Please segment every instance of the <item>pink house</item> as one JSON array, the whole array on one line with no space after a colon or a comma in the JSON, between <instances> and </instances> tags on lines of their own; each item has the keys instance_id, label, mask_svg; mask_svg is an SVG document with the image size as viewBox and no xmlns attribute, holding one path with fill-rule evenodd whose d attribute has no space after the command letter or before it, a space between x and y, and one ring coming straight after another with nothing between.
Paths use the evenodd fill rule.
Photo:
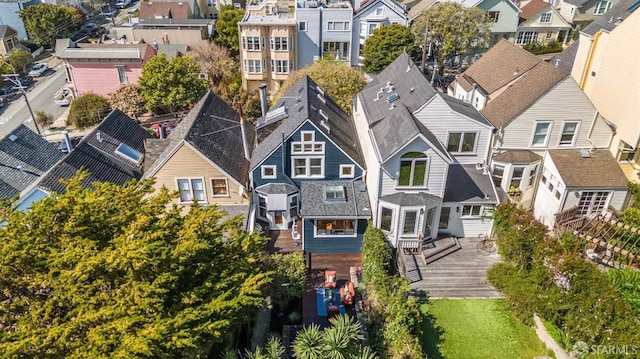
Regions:
<instances>
[{"instance_id":1,"label":"pink house","mask_svg":"<svg viewBox=\"0 0 640 359\"><path fill-rule=\"evenodd\" d=\"M69 39L58 39L56 45L56 56L63 60L67 74L68 86L74 89L75 95L80 95L90 92L109 97L122 84L137 83L141 73L143 64L158 53L157 45L117 43L103 44L75 43Z\"/></svg>"}]
</instances>

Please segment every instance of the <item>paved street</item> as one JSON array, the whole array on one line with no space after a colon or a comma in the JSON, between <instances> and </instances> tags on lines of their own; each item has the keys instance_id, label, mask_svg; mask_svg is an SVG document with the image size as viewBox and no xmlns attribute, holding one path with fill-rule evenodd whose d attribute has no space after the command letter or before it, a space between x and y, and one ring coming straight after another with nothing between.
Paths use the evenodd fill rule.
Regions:
<instances>
[{"instance_id":1,"label":"paved street","mask_svg":"<svg viewBox=\"0 0 640 359\"><path fill-rule=\"evenodd\" d=\"M38 78L30 88L27 94L34 114L38 110L42 110L52 114L55 120L61 116L66 109L55 104L53 98L54 93L64 85L65 81L65 75L63 67L59 65L55 68L48 71L46 75ZM30 115L24 99L21 95L0 109L0 137L5 136L22 123L24 123L33 130L36 131L34 123Z\"/></svg>"}]
</instances>

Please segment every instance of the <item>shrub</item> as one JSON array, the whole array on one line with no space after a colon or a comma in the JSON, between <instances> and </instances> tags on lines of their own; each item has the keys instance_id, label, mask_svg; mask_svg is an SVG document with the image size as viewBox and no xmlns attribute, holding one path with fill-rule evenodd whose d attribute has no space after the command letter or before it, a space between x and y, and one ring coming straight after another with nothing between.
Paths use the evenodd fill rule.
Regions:
<instances>
[{"instance_id":1,"label":"shrub","mask_svg":"<svg viewBox=\"0 0 640 359\"><path fill-rule=\"evenodd\" d=\"M108 99L99 95L92 93L87 93L77 98L70 104L69 115L67 119L67 123L72 125L79 129L83 129L100 123L105 116L111 111L111 108Z\"/></svg>"},{"instance_id":2,"label":"shrub","mask_svg":"<svg viewBox=\"0 0 640 359\"><path fill-rule=\"evenodd\" d=\"M505 261L509 262L521 269L529 269L532 264L535 246L545 238L547 229L545 225L535 220L532 214L510 203L502 203L496 209L494 213L498 248L499 253Z\"/></svg>"},{"instance_id":3,"label":"shrub","mask_svg":"<svg viewBox=\"0 0 640 359\"><path fill-rule=\"evenodd\" d=\"M606 272L607 276L623 299L631 306L636 313L636 315L640 317L640 272L630 269L624 270L621 269L617 270L610 270Z\"/></svg>"}]
</instances>

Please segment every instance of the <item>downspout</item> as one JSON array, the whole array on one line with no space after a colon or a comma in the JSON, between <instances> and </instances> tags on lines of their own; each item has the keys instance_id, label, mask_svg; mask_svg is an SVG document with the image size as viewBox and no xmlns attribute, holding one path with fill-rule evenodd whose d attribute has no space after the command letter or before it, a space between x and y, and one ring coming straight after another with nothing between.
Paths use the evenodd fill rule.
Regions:
<instances>
[{"instance_id":1,"label":"downspout","mask_svg":"<svg viewBox=\"0 0 640 359\"><path fill-rule=\"evenodd\" d=\"M587 62L584 67L579 86L584 91L585 86L587 77L593 60L593 55L598 42L602 31L598 31L594 36L591 41L591 45L587 57Z\"/></svg>"}]
</instances>

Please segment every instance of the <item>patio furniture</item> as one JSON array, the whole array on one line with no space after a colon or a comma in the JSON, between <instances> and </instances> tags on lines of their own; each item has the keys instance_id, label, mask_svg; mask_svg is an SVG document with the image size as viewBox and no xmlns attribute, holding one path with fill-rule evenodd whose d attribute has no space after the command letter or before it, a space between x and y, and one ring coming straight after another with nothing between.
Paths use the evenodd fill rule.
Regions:
<instances>
[{"instance_id":1,"label":"patio furniture","mask_svg":"<svg viewBox=\"0 0 640 359\"><path fill-rule=\"evenodd\" d=\"M345 285L346 286L340 288L340 301L346 305L352 305L355 295L355 290L353 282L349 282L349 283Z\"/></svg>"},{"instance_id":2,"label":"patio furniture","mask_svg":"<svg viewBox=\"0 0 640 359\"><path fill-rule=\"evenodd\" d=\"M329 270L325 271L325 284L324 286L328 288L336 288L337 282L336 271L327 271Z\"/></svg>"}]
</instances>

